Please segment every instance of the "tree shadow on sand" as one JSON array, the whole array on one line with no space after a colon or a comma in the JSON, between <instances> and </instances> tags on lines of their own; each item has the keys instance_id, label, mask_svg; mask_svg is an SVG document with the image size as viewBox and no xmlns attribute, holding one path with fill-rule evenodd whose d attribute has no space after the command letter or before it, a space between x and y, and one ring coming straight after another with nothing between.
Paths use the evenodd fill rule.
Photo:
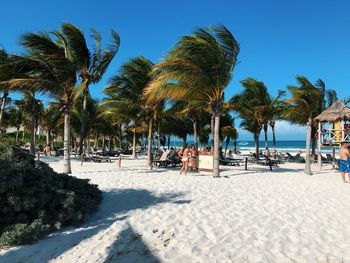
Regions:
<instances>
[{"instance_id":1,"label":"tree shadow on sand","mask_svg":"<svg viewBox=\"0 0 350 263\"><path fill-rule=\"evenodd\" d=\"M103 200L98 210L91 216L87 220L84 224L78 227L67 227L55 232L42 240L34 244L22 246L5 251L0 251L0 262L46 262L50 259L56 258L72 248L76 246L84 240L89 238L95 235L99 232L107 228L117 221L122 221L128 218L128 212L138 209L144 210L152 206L159 205L163 203L172 203L180 205L191 202L183 199L184 193L173 193L157 195L145 189L121 189L103 192ZM133 231L129 229L128 231Z\"/></svg>"},{"instance_id":2,"label":"tree shadow on sand","mask_svg":"<svg viewBox=\"0 0 350 263\"><path fill-rule=\"evenodd\" d=\"M142 235L136 232L130 224L127 224L127 227L118 234L118 238L108 248L108 255L103 263L110 263L114 262L123 263L139 262L148 263L160 263L161 261L158 257L154 255L151 249L142 239Z\"/></svg>"}]
</instances>

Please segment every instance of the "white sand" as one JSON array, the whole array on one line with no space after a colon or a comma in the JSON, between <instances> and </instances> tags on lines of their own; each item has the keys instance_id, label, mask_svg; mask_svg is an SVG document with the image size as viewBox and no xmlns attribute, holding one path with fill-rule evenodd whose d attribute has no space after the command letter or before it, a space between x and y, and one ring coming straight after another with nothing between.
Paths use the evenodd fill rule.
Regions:
<instances>
[{"instance_id":1,"label":"white sand","mask_svg":"<svg viewBox=\"0 0 350 263\"><path fill-rule=\"evenodd\" d=\"M186 176L178 176L179 168L157 168L151 171L147 168L145 159L140 160L123 160L123 168L118 168L116 163L108 164L85 163L81 169L79 161L73 161L73 174L80 178L89 178L104 192L104 199L98 211L88 218L87 222L79 227L63 228L35 244L0 251L0 262L121 262L279 262L350 262L350 184L342 183L339 174L326 167L324 171L309 176L302 174L303 164L284 164L272 172L268 172L268 167L250 166L248 171L244 171L244 167L223 167L222 174L230 177L217 179L210 176L195 176L194 172ZM56 160L49 163L55 170L60 171L62 164L61 160Z\"/></svg>"}]
</instances>

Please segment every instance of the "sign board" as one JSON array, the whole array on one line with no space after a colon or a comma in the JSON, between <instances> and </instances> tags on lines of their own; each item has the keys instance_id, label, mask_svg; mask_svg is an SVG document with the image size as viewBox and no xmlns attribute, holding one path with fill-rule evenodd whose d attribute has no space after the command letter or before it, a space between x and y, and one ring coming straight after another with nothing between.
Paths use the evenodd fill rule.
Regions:
<instances>
[{"instance_id":1,"label":"sign board","mask_svg":"<svg viewBox=\"0 0 350 263\"><path fill-rule=\"evenodd\" d=\"M198 170L200 171L213 172L213 155L198 155Z\"/></svg>"}]
</instances>

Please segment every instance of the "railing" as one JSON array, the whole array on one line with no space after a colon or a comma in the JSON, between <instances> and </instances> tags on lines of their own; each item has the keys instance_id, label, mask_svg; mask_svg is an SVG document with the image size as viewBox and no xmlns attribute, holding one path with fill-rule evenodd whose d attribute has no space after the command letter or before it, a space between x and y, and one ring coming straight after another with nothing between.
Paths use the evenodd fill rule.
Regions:
<instances>
[{"instance_id":1,"label":"railing","mask_svg":"<svg viewBox=\"0 0 350 263\"><path fill-rule=\"evenodd\" d=\"M326 129L321 132L321 140L322 144L339 144L342 142L350 142L350 129Z\"/></svg>"}]
</instances>

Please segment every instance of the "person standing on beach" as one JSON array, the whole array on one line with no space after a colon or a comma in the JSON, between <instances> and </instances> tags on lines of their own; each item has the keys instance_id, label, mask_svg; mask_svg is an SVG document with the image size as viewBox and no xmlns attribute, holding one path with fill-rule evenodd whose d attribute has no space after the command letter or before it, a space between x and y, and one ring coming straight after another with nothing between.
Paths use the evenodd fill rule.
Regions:
<instances>
[{"instance_id":1,"label":"person standing on beach","mask_svg":"<svg viewBox=\"0 0 350 263\"><path fill-rule=\"evenodd\" d=\"M185 176L186 175L188 167L189 161L190 146L186 146L188 145L186 144L185 143L183 149L179 152L179 156L181 156L182 166L180 172L180 176L183 172Z\"/></svg>"},{"instance_id":2,"label":"person standing on beach","mask_svg":"<svg viewBox=\"0 0 350 263\"><path fill-rule=\"evenodd\" d=\"M339 151L340 160L338 162L339 170L340 172L344 183L347 183L345 177L345 173L348 173L348 177L350 182L350 154L347 143L343 142L342 141Z\"/></svg>"}]
</instances>

